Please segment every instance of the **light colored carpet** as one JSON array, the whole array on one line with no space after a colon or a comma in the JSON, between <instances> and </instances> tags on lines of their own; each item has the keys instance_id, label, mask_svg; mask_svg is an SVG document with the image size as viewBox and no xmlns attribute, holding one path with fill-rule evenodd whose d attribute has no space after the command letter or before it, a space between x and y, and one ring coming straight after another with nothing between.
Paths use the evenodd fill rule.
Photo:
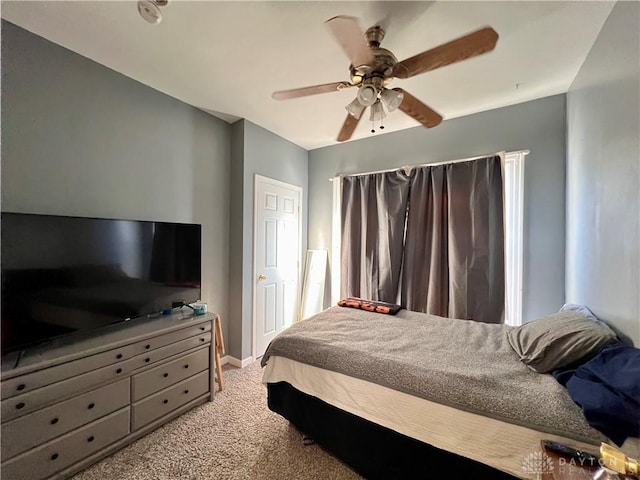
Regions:
<instances>
[{"instance_id":1,"label":"light colored carpet","mask_svg":"<svg viewBox=\"0 0 640 480\"><path fill-rule=\"evenodd\" d=\"M266 389L261 382L262 371L257 361L243 369L226 366L224 371L225 391L216 393L215 400L192 410L109 457L74 476L72 480L128 480L155 479L159 480L242 479L357 479L361 477L316 445L304 446L300 433L283 418L267 409Z\"/></svg>"}]
</instances>

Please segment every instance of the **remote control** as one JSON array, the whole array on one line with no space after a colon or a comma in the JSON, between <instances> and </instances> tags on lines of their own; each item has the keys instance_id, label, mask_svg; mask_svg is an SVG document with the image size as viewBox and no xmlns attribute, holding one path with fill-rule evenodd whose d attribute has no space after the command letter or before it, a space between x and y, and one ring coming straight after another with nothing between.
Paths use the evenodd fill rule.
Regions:
<instances>
[{"instance_id":1,"label":"remote control","mask_svg":"<svg viewBox=\"0 0 640 480\"><path fill-rule=\"evenodd\" d=\"M575 460L577 464L586 466L597 467L599 464L599 459L594 455L572 448L560 443L548 440L543 440L542 445L546 448L558 454Z\"/></svg>"}]
</instances>

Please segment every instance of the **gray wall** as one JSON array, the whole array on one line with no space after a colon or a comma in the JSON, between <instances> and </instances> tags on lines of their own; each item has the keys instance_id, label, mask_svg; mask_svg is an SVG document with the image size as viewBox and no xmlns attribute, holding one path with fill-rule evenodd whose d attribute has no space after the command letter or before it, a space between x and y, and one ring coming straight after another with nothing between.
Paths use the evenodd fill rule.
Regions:
<instances>
[{"instance_id":1,"label":"gray wall","mask_svg":"<svg viewBox=\"0 0 640 480\"><path fill-rule=\"evenodd\" d=\"M366 139L314 150L309 153L309 249L331 248L331 183L327 180L337 174L364 172L387 168L464 158L503 150L508 151L527 149L531 150L525 161L525 177L523 319L528 321L557 310L562 306L564 299L565 201L565 95L559 95L446 121L430 131L422 127L381 135L377 134Z\"/></svg>"},{"instance_id":2,"label":"gray wall","mask_svg":"<svg viewBox=\"0 0 640 480\"><path fill-rule=\"evenodd\" d=\"M201 223L203 228L202 295L212 311L220 313L226 330L228 315L229 199L230 149L231 127L226 123L15 26L2 21L2 209L6 211Z\"/></svg>"},{"instance_id":3,"label":"gray wall","mask_svg":"<svg viewBox=\"0 0 640 480\"><path fill-rule=\"evenodd\" d=\"M243 359L251 357L252 351L253 326L252 321L254 276L253 271L253 237L254 183L256 174L282 181L303 188L302 206L302 253L307 249L307 192L308 152L300 147L246 120L240 120L233 125L233 160L231 181L233 193L231 227L230 289L231 293L230 305L231 337L228 351L234 358ZM235 213L241 210L236 202L242 198L241 215Z\"/></svg>"},{"instance_id":4,"label":"gray wall","mask_svg":"<svg viewBox=\"0 0 640 480\"><path fill-rule=\"evenodd\" d=\"M636 345L640 345L640 233L639 211L640 106L640 4L636 2L617 2L567 95L567 141L568 149L567 172L567 238L566 293L568 302L586 304L601 318L610 323L632 339Z\"/></svg>"}]
</instances>

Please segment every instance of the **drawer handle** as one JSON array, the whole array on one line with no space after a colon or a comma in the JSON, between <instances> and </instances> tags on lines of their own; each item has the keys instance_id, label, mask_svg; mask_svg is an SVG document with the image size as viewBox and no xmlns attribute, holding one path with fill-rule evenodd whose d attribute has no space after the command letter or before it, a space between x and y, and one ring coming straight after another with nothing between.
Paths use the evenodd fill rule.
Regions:
<instances>
[{"instance_id":1,"label":"drawer handle","mask_svg":"<svg viewBox=\"0 0 640 480\"><path fill-rule=\"evenodd\" d=\"M50 421L51 426L52 425L54 425L58 423L59 421L60 420L56 417L54 418Z\"/></svg>"},{"instance_id":2,"label":"drawer handle","mask_svg":"<svg viewBox=\"0 0 640 480\"><path fill-rule=\"evenodd\" d=\"M147 350L151 348L151 346L152 345L149 344L145 345L145 349L147 349Z\"/></svg>"},{"instance_id":3,"label":"drawer handle","mask_svg":"<svg viewBox=\"0 0 640 480\"><path fill-rule=\"evenodd\" d=\"M19 410L25 407L25 403L23 402L18 403L15 407Z\"/></svg>"},{"instance_id":4,"label":"drawer handle","mask_svg":"<svg viewBox=\"0 0 640 480\"><path fill-rule=\"evenodd\" d=\"M117 375L118 374L122 373L122 368L118 368L116 371Z\"/></svg>"},{"instance_id":5,"label":"drawer handle","mask_svg":"<svg viewBox=\"0 0 640 480\"><path fill-rule=\"evenodd\" d=\"M168 373L164 373L163 376L163 377L167 378L165 377L168 377Z\"/></svg>"},{"instance_id":6,"label":"drawer handle","mask_svg":"<svg viewBox=\"0 0 640 480\"><path fill-rule=\"evenodd\" d=\"M205 338L200 338L200 341L203 342L205 341Z\"/></svg>"},{"instance_id":7,"label":"drawer handle","mask_svg":"<svg viewBox=\"0 0 640 480\"><path fill-rule=\"evenodd\" d=\"M123 355L121 354L119 354L115 357L118 359L122 359L123 357Z\"/></svg>"},{"instance_id":8,"label":"drawer handle","mask_svg":"<svg viewBox=\"0 0 640 480\"><path fill-rule=\"evenodd\" d=\"M184 394L188 394L189 392L188 388L187 390L184 390Z\"/></svg>"},{"instance_id":9,"label":"drawer handle","mask_svg":"<svg viewBox=\"0 0 640 480\"><path fill-rule=\"evenodd\" d=\"M88 405L88 409L93 409L95 407L95 403L91 402L93 403L91 403Z\"/></svg>"},{"instance_id":10,"label":"drawer handle","mask_svg":"<svg viewBox=\"0 0 640 480\"><path fill-rule=\"evenodd\" d=\"M148 357L146 358L145 359L146 364L147 363L150 362L151 359Z\"/></svg>"},{"instance_id":11,"label":"drawer handle","mask_svg":"<svg viewBox=\"0 0 640 480\"><path fill-rule=\"evenodd\" d=\"M205 331L205 327L203 326L201 327L200 328L201 331Z\"/></svg>"},{"instance_id":12,"label":"drawer handle","mask_svg":"<svg viewBox=\"0 0 640 480\"><path fill-rule=\"evenodd\" d=\"M164 400L163 401L164 404L168 404L168 399L166 399Z\"/></svg>"},{"instance_id":13,"label":"drawer handle","mask_svg":"<svg viewBox=\"0 0 640 480\"><path fill-rule=\"evenodd\" d=\"M185 364L184 367L186 369L190 368L189 367L189 364Z\"/></svg>"},{"instance_id":14,"label":"drawer handle","mask_svg":"<svg viewBox=\"0 0 640 480\"><path fill-rule=\"evenodd\" d=\"M93 435L87 438L87 442L89 442L89 443L94 441L95 437Z\"/></svg>"},{"instance_id":15,"label":"drawer handle","mask_svg":"<svg viewBox=\"0 0 640 480\"><path fill-rule=\"evenodd\" d=\"M17 386L17 390L20 391L24 390L26 387L26 385L24 384L20 384Z\"/></svg>"},{"instance_id":16,"label":"drawer handle","mask_svg":"<svg viewBox=\"0 0 640 480\"><path fill-rule=\"evenodd\" d=\"M54 453L51 457L51 460L56 460L59 456L59 454L58 453Z\"/></svg>"}]
</instances>

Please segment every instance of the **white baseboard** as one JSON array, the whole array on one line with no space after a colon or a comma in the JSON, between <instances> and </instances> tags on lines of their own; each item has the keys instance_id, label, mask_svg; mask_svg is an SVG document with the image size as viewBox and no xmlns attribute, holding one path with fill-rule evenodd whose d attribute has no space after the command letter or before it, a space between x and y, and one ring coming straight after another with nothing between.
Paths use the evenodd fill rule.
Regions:
<instances>
[{"instance_id":1,"label":"white baseboard","mask_svg":"<svg viewBox=\"0 0 640 480\"><path fill-rule=\"evenodd\" d=\"M223 367L227 363L234 366L239 368L243 368L247 366L253 362L254 358L251 356L242 360L240 360L234 357L229 355L224 355L226 356L221 357L220 362Z\"/></svg>"}]
</instances>

